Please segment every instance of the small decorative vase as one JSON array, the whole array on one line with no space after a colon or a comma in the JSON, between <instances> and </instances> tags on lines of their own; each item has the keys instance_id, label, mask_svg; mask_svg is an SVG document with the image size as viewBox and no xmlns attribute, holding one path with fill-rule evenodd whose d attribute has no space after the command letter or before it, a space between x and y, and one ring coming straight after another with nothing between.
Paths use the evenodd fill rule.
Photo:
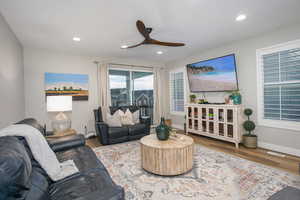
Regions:
<instances>
[{"instance_id":1,"label":"small decorative vase","mask_svg":"<svg viewBox=\"0 0 300 200\"><path fill-rule=\"evenodd\" d=\"M237 105L241 104L242 98L241 100L241 95L239 94L234 94L236 95L232 95L231 98L233 100L233 104L236 105Z\"/></svg>"},{"instance_id":2,"label":"small decorative vase","mask_svg":"<svg viewBox=\"0 0 300 200\"><path fill-rule=\"evenodd\" d=\"M190 98L190 103L196 103L196 98Z\"/></svg>"},{"instance_id":3,"label":"small decorative vase","mask_svg":"<svg viewBox=\"0 0 300 200\"><path fill-rule=\"evenodd\" d=\"M156 128L156 134L158 139L161 140L168 140L170 134L169 132L169 128L165 123L165 119L163 118L161 118L160 126L159 124Z\"/></svg>"}]
</instances>

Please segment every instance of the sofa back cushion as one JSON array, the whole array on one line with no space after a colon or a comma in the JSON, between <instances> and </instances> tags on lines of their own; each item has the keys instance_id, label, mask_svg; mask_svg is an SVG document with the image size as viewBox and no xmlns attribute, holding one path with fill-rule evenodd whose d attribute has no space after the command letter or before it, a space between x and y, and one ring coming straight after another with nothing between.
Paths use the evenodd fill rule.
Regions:
<instances>
[{"instance_id":1,"label":"sofa back cushion","mask_svg":"<svg viewBox=\"0 0 300 200\"><path fill-rule=\"evenodd\" d=\"M32 172L30 177L29 180L28 186L29 190L24 193L25 200L48 200L49 198L48 190L50 185L52 182L50 178L45 171L40 165L34 158L27 142L24 137L16 137L23 145L24 146L31 161L32 168Z\"/></svg>"},{"instance_id":2,"label":"sofa back cushion","mask_svg":"<svg viewBox=\"0 0 300 200\"><path fill-rule=\"evenodd\" d=\"M27 119L23 119L23 120L16 123L17 124L26 124L31 126L37 129L38 129L44 136L46 131L45 128L43 126L39 124L39 123L36 119L32 118L25 118Z\"/></svg>"},{"instance_id":3,"label":"sofa back cushion","mask_svg":"<svg viewBox=\"0 0 300 200\"><path fill-rule=\"evenodd\" d=\"M111 106L110 109L111 114L115 113L117 110L121 110L125 113L128 108L132 113L140 109L139 108L138 106Z\"/></svg>"},{"instance_id":4,"label":"sofa back cushion","mask_svg":"<svg viewBox=\"0 0 300 200\"><path fill-rule=\"evenodd\" d=\"M25 148L21 142L15 137L8 136L6 137L0 137L0 199L20 198L21 200L29 188L29 182L32 169L31 161L27 153Z\"/></svg>"}]
</instances>

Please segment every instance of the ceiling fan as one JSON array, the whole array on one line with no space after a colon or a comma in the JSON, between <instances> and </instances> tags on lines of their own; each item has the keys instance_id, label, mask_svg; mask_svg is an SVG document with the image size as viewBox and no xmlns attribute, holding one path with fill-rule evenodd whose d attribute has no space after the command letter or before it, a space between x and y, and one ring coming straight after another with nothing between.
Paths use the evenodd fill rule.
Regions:
<instances>
[{"instance_id":1,"label":"ceiling fan","mask_svg":"<svg viewBox=\"0 0 300 200\"><path fill-rule=\"evenodd\" d=\"M152 28L145 27L144 23L142 21L138 20L136 23L137 28L140 33L142 34L145 39L145 40L138 44L127 47L128 48L132 48L137 47L141 45L150 45L148 44L154 45L158 45L174 47L184 46L186 44L182 43L177 43L167 42L163 42L153 39L150 36L151 31L152 33Z\"/></svg>"}]
</instances>

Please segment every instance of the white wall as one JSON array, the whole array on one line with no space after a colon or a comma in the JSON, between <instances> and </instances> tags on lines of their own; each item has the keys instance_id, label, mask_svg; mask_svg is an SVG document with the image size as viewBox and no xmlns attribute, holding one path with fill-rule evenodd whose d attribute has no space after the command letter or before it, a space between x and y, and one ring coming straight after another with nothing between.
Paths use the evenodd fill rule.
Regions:
<instances>
[{"instance_id":1,"label":"white wall","mask_svg":"<svg viewBox=\"0 0 300 200\"><path fill-rule=\"evenodd\" d=\"M24 94L23 87L23 80L24 75L23 68L23 53L22 47L18 40L13 33L3 17L2 17L0 13L0 128L1 128L24 118L25 114Z\"/></svg>"},{"instance_id":2,"label":"white wall","mask_svg":"<svg viewBox=\"0 0 300 200\"><path fill-rule=\"evenodd\" d=\"M256 121L257 105L256 63L256 49L262 48L289 41L300 39L300 24L280 29L254 38L225 45L221 47L207 50L202 50L197 54L189 57L185 59L167 64L168 69L177 68L183 68L187 64L232 53L236 54L238 78L239 80L239 86L242 96L242 100L244 105L253 109L255 114L252 119ZM259 126L255 131L259 138L260 145L265 147L272 148L275 150L280 150L293 151L300 155L300 132L296 131L266 127ZM165 107L169 117L173 120L173 124L181 125L182 126L184 122L183 116L170 115L169 105L169 101L167 98ZM207 99L212 102L224 102L224 93L206 93ZM165 76L168 81L168 72ZM189 89L186 89L187 97ZM203 94L197 94L201 96Z\"/></svg>"},{"instance_id":3,"label":"white wall","mask_svg":"<svg viewBox=\"0 0 300 200\"><path fill-rule=\"evenodd\" d=\"M25 86L26 112L26 117L33 117L39 120L43 124L47 124L47 129L51 130L51 120L54 114L48 114L46 111L46 107L44 87L44 76L45 72L62 73L89 74L89 101L73 101L73 109L70 115L72 120L72 127L79 132L84 132L84 126L87 126L88 131L94 131L94 122L93 109L98 108L98 102L97 69L93 61L108 62L126 64L152 66L158 66L161 64L137 60L125 59L104 59L92 57L73 55L41 49L29 48L24 48Z\"/></svg>"}]
</instances>

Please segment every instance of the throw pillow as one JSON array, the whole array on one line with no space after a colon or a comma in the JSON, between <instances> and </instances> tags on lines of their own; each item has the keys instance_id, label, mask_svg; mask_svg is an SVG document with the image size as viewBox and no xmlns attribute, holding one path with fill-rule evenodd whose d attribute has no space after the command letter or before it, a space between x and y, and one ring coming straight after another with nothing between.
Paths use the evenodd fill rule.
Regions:
<instances>
[{"instance_id":1,"label":"throw pillow","mask_svg":"<svg viewBox=\"0 0 300 200\"><path fill-rule=\"evenodd\" d=\"M128 108L124 114L124 112L120 110L120 112L119 112L122 125L134 125L133 118L133 116L129 109Z\"/></svg>"},{"instance_id":2,"label":"throw pillow","mask_svg":"<svg viewBox=\"0 0 300 200\"><path fill-rule=\"evenodd\" d=\"M136 124L140 123L140 114L138 109L137 112L136 110L133 114L132 112L133 118L133 123Z\"/></svg>"},{"instance_id":3,"label":"throw pillow","mask_svg":"<svg viewBox=\"0 0 300 200\"><path fill-rule=\"evenodd\" d=\"M106 118L106 123L107 123L109 127L120 127L122 126L120 118L120 113L121 112L117 111L112 115L108 112Z\"/></svg>"}]
</instances>

